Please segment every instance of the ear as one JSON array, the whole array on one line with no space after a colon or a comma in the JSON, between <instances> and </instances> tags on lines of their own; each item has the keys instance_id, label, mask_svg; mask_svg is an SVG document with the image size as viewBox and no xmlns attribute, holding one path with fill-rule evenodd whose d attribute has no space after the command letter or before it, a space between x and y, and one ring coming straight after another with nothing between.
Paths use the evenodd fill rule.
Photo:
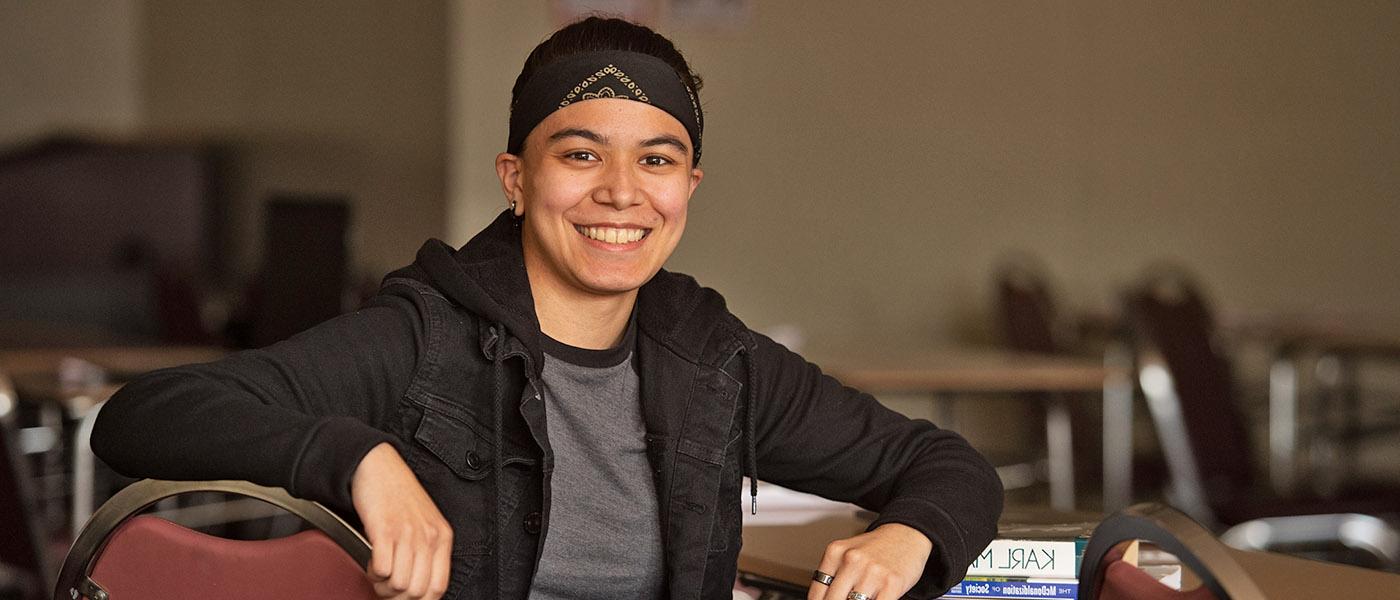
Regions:
<instances>
[{"instance_id":1,"label":"ear","mask_svg":"<svg viewBox=\"0 0 1400 600\"><path fill-rule=\"evenodd\" d=\"M698 168L693 168L690 174L690 179L689 192L688 196L693 194L703 178L704 174L702 170Z\"/></svg>"},{"instance_id":2,"label":"ear","mask_svg":"<svg viewBox=\"0 0 1400 600\"><path fill-rule=\"evenodd\" d=\"M521 178L522 160L518 155L502 152L496 157L495 166L507 203L515 202L515 216L520 216L524 211L524 194L521 185Z\"/></svg>"}]
</instances>

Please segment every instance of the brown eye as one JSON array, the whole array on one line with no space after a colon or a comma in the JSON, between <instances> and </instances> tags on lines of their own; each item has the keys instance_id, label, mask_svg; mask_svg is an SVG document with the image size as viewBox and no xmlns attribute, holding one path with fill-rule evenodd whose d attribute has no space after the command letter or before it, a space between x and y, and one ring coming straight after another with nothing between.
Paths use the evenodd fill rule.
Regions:
<instances>
[{"instance_id":1,"label":"brown eye","mask_svg":"<svg viewBox=\"0 0 1400 600\"><path fill-rule=\"evenodd\" d=\"M673 164L672 160L664 156L656 155L650 155L642 159L643 164L649 166L663 166Z\"/></svg>"},{"instance_id":2,"label":"brown eye","mask_svg":"<svg viewBox=\"0 0 1400 600\"><path fill-rule=\"evenodd\" d=\"M587 151L574 151L566 154L565 157L571 160L582 161L594 161L598 160L597 156L591 152Z\"/></svg>"}]
</instances>

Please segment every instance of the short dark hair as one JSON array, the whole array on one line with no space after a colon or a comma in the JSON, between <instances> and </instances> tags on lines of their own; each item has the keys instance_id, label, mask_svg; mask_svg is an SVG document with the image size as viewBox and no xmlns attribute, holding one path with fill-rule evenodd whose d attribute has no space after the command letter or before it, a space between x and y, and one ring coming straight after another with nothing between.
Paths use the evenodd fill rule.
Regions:
<instances>
[{"instance_id":1,"label":"short dark hair","mask_svg":"<svg viewBox=\"0 0 1400 600\"><path fill-rule=\"evenodd\" d=\"M629 51L648 55L660 59L671 67L694 96L701 128L703 125L703 110L699 108L699 92L703 81L690 67L685 58L670 40L646 26L617 18L589 16L561 28L534 48L528 57L512 88L511 109L514 113L522 89L536 70L559 59L576 54L599 51Z\"/></svg>"}]
</instances>

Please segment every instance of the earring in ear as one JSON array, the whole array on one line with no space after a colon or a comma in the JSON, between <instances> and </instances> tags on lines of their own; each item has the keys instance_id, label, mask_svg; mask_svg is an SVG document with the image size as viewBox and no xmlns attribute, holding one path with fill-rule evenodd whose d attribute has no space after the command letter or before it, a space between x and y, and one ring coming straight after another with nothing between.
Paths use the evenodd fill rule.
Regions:
<instances>
[{"instance_id":1,"label":"earring in ear","mask_svg":"<svg viewBox=\"0 0 1400 600\"><path fill-rule=\"evenodd\" d=\"M516 209L517 203L515 200L511 200L510 203L510 210L514 216Z\"/></svg>"}]
</instances>

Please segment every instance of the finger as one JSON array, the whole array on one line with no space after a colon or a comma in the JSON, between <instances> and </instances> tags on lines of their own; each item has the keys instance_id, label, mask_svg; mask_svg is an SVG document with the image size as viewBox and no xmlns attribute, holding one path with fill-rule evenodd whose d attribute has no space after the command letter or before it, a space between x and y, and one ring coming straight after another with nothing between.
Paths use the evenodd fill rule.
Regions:
<instances>
[{"instance_id":1,"label":"finger","mask_svg":"<svg viewBox=\"0 0 1400 600\"><path fill-rule=\"evenodd\" d=\"M371 582L382 582L388 579L393 570L394 550L394 545L391 541L383 540L377 540L373 542L371 560L367 570L367 574Z\"/></svg>"},{"instance_id":2,"label":"finger","mask_svg":"<svg viewBox=\"0 0 1400 600\"><path fill-rule=\"evenodd\" d=\"M848 550L842 554L842 561L839 567L840 573L832 585L832 589L827 597L836 600L846 600L852 592L862 593L869 598L875 598L878 590L881 586L881 579L878 567L873 567L866 549L862 547L856 547ZM838 591L840 596L834 596Z\"/></svg>"},{"instance_id":3,"label":"finger","mask_svg":"<svg viewBox=\"0 0 1400 600\"><path fill-rule=\"evenodd\" d=\"M420 547L415 553L416 558L414 562L412 573L407 590L407 595L411 598L424 598L432 575L433 563L432 556L426 552L433 550L435 540L430 533L423 541L424 547Z\"/></svg>"},{"instance_id":4,"label":"finger","mask_svg":"<svg viewBox=\"0 0 1400 600\"><path fill-rule=\"evenodd\" d=\"M844 563L839 567L835 578L822 597L822 600L845 600L851 591L861 591L856 587L860 582L860 575L857 569L848 563Z\"/></svg>"},{"instance_id":5,"label":"finger","mask_svg":"<svg viewBox=\"0 0 1400 600\"><path fill-rule=\"evenodd\" d=\"M443 536L434 552L432 560L432 571L426 597L432 600L440 598L445 592L450 580L452 541L451 529L447 529L447 534Z\"/></svg>"},{"instance_id":6,"label":"finger","mask_svg":"<svg viewBox=\"0 0 1400 600\"><path fill-rule=\"evenodd\" d=\"M376 596L382 599L393 599L400 598L401 594L392 588L387 580L384 580L373 583L373 586Z\"/></svg>"},{"instance_id":7,"label":"finger","mask_svg":"<svg viewBox=\"0 0 1400 600\"><path fill-rule=\"evenodd\" d=\"M397 541L392 573L389 578L389 584L395 590L401 593L406 591L411 581L417 548L413 546L413 540L411 534L403 533Z\"/></svg>"},{"instance_id":8,"label":"finger","mask_svg":"<svg viewBox=\"0 0 1400 600\"><path fill-rule=\"evenodd\" d=\"M816 570L839 578L840 574L838 570L841 564L845 549L845 545L839 540L828 544ZM809 587L808 594L808 600L823 600L827 598L838 598L838 600L844 600L844 595L838 597L833 595L830 586L837 584L834 579L830 585L826 585L813 581Z\"/></svg>"}]
</instances>

